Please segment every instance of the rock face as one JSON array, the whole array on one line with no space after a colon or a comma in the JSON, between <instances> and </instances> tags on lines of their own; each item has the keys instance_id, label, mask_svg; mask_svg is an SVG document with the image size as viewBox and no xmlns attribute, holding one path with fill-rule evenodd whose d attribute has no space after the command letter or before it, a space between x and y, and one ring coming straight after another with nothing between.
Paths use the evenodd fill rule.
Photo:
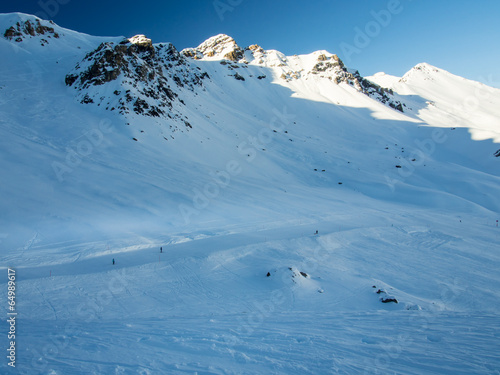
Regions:
<instances>
[{"instance_id":1,"label":"rock face","mask_svg":"<svg viewBox=\"0 0 500 375\"><path fill-rule=\"evenodd\" d=\"M21 42L27 38L39 36L43 36L45 38L40 39L41 44L44 45L50 42L46 39L55 38L59 38L59 34L55 32L54 28L50 26L43 25L38 18L34 22L28 20L22 23L17 21L16 24L5 30L4 34L4 38L17 42ZM53 24L52 21L48 21L48 23Z\"/></svg>"},{"instance_id":2,"label":"rock face","mask_svg":"<svg viewBox=\"0 0 500 375\"><path fill-rule=\"evenodd\" d=\"M374 98L384 104L388 105L392 108L401 112L404 112L403 105L401 102L392 98L393 92L391 89L384 88L360 76L356 70L355 75L362 88L362 91L367 95Z\"/></svg>"},{"instance_id":3,"label":"rock face","mask_svg":"<svg viewBox=\"0 0 500 375\"><path fill-rule=\"evenodd\" d=\"M202 80L208 75L193 71L171 43L165 44L153 45L151 40L142 35L138 35L124 40L117 44L111 42L103 43L95 50L89 53L85 57L65 78L66 85L73 87L79 91L80 98L82 103L94 103L105 105L108 110L118 110L126 115L132 111L137 114L155 117L177 117L172 111L172 102L178 98L177 90L183 88L194 90L194 87L202 85ZM110 89L99 87L116 81L116 89L111 97L106 94Z\"/></svg>"},{"instance_id":4,"label":"rock face","mask_svg":"<svg viewBox=\"0 0 500 375\"><path fill-rule=\"evenodd\" d=\"M399 111L403 111L403 105L392 97L391 90L383 88L364 78L356 71L348 70L338 56L330 54L325 51L318 54L312 65L304 65L303 61L310 61L310 58L303 60L297 56L288 57L277 51L271 50L267 51L255 44L243 49L231 38L223 33L208 39L197 47L185 49L179 53L172 44L153 44L151 40L142 34L117 42L105 42L86 55L65 78L66 85L74 88L81 103L102 106L111 111L118 111L125 115L136 115L180 119L190 128L180 109L173 102L184 103L180 96L186 89L196 93L196 87L202 87L204 78L210 78L203 68L204 61L218 61L223 69L227 69L227 74L243 84L250 79L260 81L266 78L265 72L273 69L273 74L281 74L281 78L287 81L316 77L328 79L336 84L345 84ZM6 31L8 36L14 38L22 29L30 35L34 32L50 33L50 29L40 26L19 25L18 29L12 28Z\"/></svg>"},{"instance_id":5,"label":"rock face","mask_svg":"<svg viewBox=\"0 0 500 375\"><path fill-rule=\"evenodd\" d=\"M235 62L241 60L244 56L244 52L229 35L221 34L210 38L195 48L189 48L182 51L181 52L184 56L196 59L216 57L223 58Z\"/></svg>"},{"instance_id":6,"label":"rock face","mask_svg":"<svg viewBox=\"0 0 500 375\"><path fill-rule=\"evenodd\" d=\"M385 104L403 113L403 107L402 103L389 97L389 95L393 95L392 90L380 87L380 86L362 77L358 71L349 71L336 54L329 57L322 53L318 58L318 62L309 73L333 80L336 84L344 83L348 84L357 90Z\"/></svg>"}]
</instances>

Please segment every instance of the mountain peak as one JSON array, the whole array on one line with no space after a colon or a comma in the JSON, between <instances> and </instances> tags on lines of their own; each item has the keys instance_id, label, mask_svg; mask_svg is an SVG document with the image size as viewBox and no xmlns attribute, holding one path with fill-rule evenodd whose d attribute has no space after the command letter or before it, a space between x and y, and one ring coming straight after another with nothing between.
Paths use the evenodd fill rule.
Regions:
<instances>
[{"instance_id":1,"label":"mountain peak","mask_svg":"<svg viewBox=\"0 0 500 375\"><path fill-rule=\"evenodd\" d=\"M431 79L432 81L433 77L428 77L433 73L439 73L440 69L436 68L436 67L424 62L425 63L420 63L416 65L410 70L401 78L401 82L406 82L414 77L425 77L420 79L427 79L425 80Z\"/></svg>"},{"instance_id":2,"label":"mountain peak","mask_svg":"<svg viewBox=\"0 0 500 375\"><path fill-rule=\"evenodd\" d=\"M209 38L200 44L197 48L209 48L213 46L230 45L236 45L236 43L234 39L230 36L226 34L219 34Z\"/></svg>"},{"instance_id":3,"label":"mountain peak","mask_svg":"<svg viewBox=\"0 0 500 375\"><path fill-rule=\"evenodd\" d=\"M227 59L233 61L237 61L244 57L244 52L237 44L233 38L225 34L219 34L206 40L197 47L195 48L188 48L182 51L185 56L197 59L209 58L210 59Z\"/></svg>"},{"instance_id":4,"label":"mountain peak","mask_svg":"<svg viewBox=\"0 0 500 375\"><path fill-rule=\"evenodd\" d=\"M427 63L423 62L418 64L411 69L414 71L421 71L426 73L435 72L439 72L439 69L436 67Z\"/></svg>"},{"instance_id":5,"label":"mountain peak","mask_svg":"<svg viewBox=\"0 0 500 375\"><path fill-rule=\"evenodd\" d=\"M130 38L128 38L128 40L131 44L135 44L139 46L148 47L152 47L152 40L146 37L146 36L142 34L138 34Z\"/></svg>"}]
</instances>

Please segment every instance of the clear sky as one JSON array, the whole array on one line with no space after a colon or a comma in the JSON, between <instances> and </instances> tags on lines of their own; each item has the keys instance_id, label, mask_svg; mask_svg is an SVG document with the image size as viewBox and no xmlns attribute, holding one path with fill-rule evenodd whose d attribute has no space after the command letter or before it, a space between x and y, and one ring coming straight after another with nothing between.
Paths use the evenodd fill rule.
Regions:
<instances>
[{"instance_id":1,"label":"clear sky","mask_svg":"<svg viewBox=\"0 0 500 375\"><path fill-rule=\"evenodd\" d=\"M241 47L259 43L264 49L276 49L288 55L308 53L321 49L338 54L349 67L359 69L364 77L380 71L399 76L420 62L426 62L459 75L500 87L500 1L496 0L314 0L306 1L282 0L119 0L16 0L0 4L0 12L20 11L51 19L61 26L94 35L111 36L145 34L155 42L171 42L179 49L196 46L209 37L221 33L231 35Z\"/></svg>"}]
</instances>

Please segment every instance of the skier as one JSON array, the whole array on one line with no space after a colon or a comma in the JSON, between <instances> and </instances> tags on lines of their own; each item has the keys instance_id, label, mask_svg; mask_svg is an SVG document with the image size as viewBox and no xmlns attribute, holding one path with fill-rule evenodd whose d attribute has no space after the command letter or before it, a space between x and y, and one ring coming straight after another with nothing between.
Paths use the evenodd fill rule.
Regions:
<instances>
[{"instance_id":1,"label":"skier","mask_svg":"<svg viewBox=\"0 0 500 375\"><path fill-rule=\"evenodd\" d=\"M160 247L160 253L162 253L162 247Z\"/></svg>"},{"instance_id":2,"label":"skier","mask_svg":"<svg viewBox=\"0 0 500 375\"><path fill-rule=\"evenodd\" d=\"M115 259L113 257L112 262L113 266L115 263Z\"/></svg>"},{"instance_id":3,"label":"skier","mask_svg":"<svg viewBox=\"0 0 500 375\"><path fill-rule=\"evenodd\" d=\"M316 230L315 235L318 235L318 230Z\"/></svg>"}]
</instances>

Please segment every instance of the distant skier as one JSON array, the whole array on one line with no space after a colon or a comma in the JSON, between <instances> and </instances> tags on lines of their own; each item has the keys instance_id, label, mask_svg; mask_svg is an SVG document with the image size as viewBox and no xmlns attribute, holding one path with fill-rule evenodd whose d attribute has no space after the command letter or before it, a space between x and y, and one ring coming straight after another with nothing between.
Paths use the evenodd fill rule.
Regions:
<instances>
[{"instance_id":1,"label":"distant skier","mask_svg":"<svg viewBox=\"0 0 500 375\"><path fill-rule=\"evenodd\" d=\"M318 230L316 230L315 235L318 235Z\"/></svg>"},{"instance_id":2,"label":"distant skier","mask_svg":"<svg viewBox=\"0 0 500 375\"><path fill-rule=\"evenodd\" d=\"M112 262L113 266L115 263L115 259L113 257Z\"/></svg>"},{"instance_id":3,"label":"distant skier","mask_svg":"<svg viewBox=\"0 0 500 375\"><path fill-rule=\"evenodd\" d=\"M162 253L162 247L160 247L160 253Z\"/></svg>"}]
</instances>

